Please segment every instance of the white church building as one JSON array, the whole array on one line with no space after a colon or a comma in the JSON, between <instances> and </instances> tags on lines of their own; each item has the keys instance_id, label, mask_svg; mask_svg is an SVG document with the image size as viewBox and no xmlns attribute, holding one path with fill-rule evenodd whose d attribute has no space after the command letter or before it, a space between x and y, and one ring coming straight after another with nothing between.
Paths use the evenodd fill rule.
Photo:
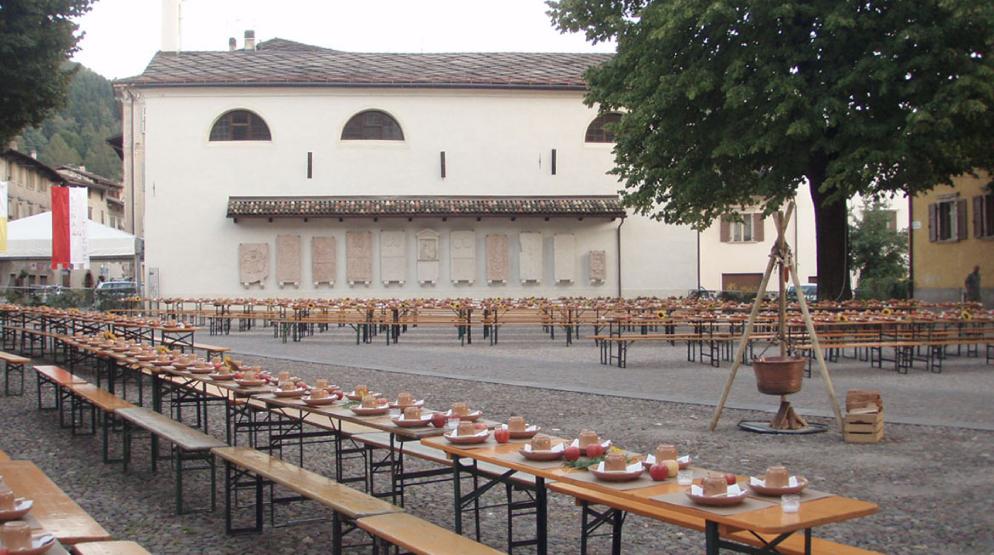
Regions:
<instances>
[{"instance_id":1,"label":"white church building","mask_svg":"<svg viewBox=\"0 0 994 555\"><path fill-rule=\"evenodd\" d=\"M135 206L127 211L128 229L145 238L145 289L150 296L315 297L522 297L683 295L698 285L697 232L625 212L620 202L618 178L607 174L613 165L612 134L594 108L584 105L584 70L607 59L605 54L539 53L390 54L342 52L275 38L257 45L247 32L244 47L225 51L159 51L141 75L115 83L122 104L125 193Z\"/></svg>"}]
</instances>

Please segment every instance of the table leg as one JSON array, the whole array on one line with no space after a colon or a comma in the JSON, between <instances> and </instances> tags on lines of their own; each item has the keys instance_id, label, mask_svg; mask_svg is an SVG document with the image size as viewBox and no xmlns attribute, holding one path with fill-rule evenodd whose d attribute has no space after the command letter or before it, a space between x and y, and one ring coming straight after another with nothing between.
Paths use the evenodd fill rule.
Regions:
<instances>
[{"instance_id":1,"label":"table leg","mask_svg":"<svg viewBox=\"0 0 994 555\"><path fill-rule=\"evenodd\" d=\"M547 501L547 491L545 485L545 479L542 477L535 477L535 484L536 537L537 541L536 548L538 555L545 555L547 552L547 514L548 510Z\"/></svg>"},{"instance_id":2,"label":"table leg","mask_svg":"<svg viewBox=\"0 0 994 555\"><path fill-rule=\"evenodd\" d=\"M719 536L718 523L711 521L706 521L705 533L706 541L706 555L719 555Z\"/></svg>"},{"instance_id":3,"label":"table leg","mask_svg":"<svg viewBox=\"0 0 994 555\"><path fill-rule=\"evenodd\" d=\"M461 464L459 455L452 455L453 465L453 480L454 502L454 526L456 534L462 534L462 506L461 483Z\"/></svg>"}]
</instances>

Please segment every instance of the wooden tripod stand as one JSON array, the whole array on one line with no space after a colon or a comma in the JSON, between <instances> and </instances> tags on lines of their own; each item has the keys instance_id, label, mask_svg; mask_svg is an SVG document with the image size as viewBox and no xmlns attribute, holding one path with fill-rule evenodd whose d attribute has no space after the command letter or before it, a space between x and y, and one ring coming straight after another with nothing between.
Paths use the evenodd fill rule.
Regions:
<instances>
[{"instance_id":1,"label":"wooden tripod stand","mask_svg":"<svg viewBox=\"0 0 994 555\"><path fill-rule=\"evenodd\" d=\"M770 277L775 270L779 279L778 318L777 339L782 357L787 355L786 321L786 282L789 276L797 292L798 301L804 321L816 358L820 374L825 385L836 420L841 431L843 425L843 421L833 384L830 377L801 285L792 253L786 239L787 226L795 210L795 203L791 202L788 206L786 212L778 211L773 217L777 233L777 239L770 253L769 260L749 316L736 350L733 364L722 394L709 425L709 430L713 431L717 425L739 368L742 362L746 348L753 334L755 324ZM782 394L781 405L774 422L789 425L792 417L796 419L792 423L804 423L795 413Z\"/></svg>"}]
</instances>

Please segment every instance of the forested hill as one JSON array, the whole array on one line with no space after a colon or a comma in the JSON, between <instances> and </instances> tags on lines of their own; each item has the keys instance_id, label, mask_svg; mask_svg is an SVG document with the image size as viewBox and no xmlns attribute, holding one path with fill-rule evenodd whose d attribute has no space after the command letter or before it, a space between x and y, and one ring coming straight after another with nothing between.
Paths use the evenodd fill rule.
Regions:
<instances>
[{"instance_id":1,"label":"forested hill","mask_svg":"<svg viewBox=\"0 0 994 555\"><path fill-rule=\"evenodd\" d=\"M121 132L120 109L114 99L111 82L81 65L72 82L66 106L60 111L49 116L40 127L25 130L18 141L18 149L26 154L36 149L39 160L53 167L65 164L83 165L90 171L117 180L121 179L121 160L107 143L107 139Z\"/></svg>"}]
</instances>

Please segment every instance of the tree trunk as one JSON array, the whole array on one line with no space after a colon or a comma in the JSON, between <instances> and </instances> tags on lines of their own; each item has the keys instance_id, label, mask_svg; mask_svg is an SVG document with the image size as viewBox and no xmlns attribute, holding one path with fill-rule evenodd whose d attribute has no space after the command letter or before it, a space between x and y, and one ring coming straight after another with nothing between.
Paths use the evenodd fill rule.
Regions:
<instances>
[{"instance_id":1,"label":"tree trunk","mask_svg":"<svg viewBox=\"0 0 994 555\"><path fill-rule=\"evenodd\" d=\"M848 228L848 215L846 199L827 201L830 191L822 192L818 189L825 180L827 161L817 160L813 163L808 175L810 192L814 206L816 235L817 288L819 300L843 300L851 298L851 289L849 277Z\"/></svg>"}]
</instances>

